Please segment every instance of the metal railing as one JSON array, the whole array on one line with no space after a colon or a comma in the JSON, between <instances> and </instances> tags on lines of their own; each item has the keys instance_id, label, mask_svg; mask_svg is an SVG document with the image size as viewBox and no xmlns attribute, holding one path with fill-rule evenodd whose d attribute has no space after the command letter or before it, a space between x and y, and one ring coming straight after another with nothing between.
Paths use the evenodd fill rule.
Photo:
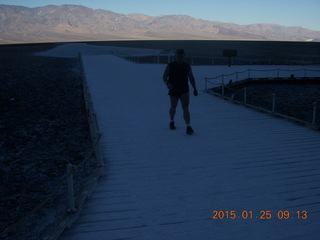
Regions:
<instances>
[{"instance_id":1,"label":"metal railing","mask_svg":"<svg viewBox=\"0 0 320 240\"><path fill-rule=\"evenodd\" d=\"M206 77L204 78L205 82L205 91L209 90L208 89L208 84L217 85L221 85L221 86L224 91L224 87L226 83L226 77L229 83L230 82L236 82L247 79L256 78L276 78L287 77L289 76L293 78L303 78L319 76L320 75L320 70L306 69L299 69L295 70L281 69L277 68L279 69L260 70L254 69L248 69L244 71L238 72L234 72L230 74L224 74L214 77ZM313 75L309 74L312 72L313 73L319 73L319 74ZM255 71L256 72L260 73L258 75L254 75ZM218 80L217 82L213 82L213 80ZM263 72L268 74L262 74ZM287 73L290 72L290 74Z\"/></svg>"},{"instance_id":2,"label":"metal railing","mask_svg":"<svg viewBox=\"0 0 320 240\"><path fill-rule=\"evenodd\" d=\"M93 146L92 150L88 153L86 157L79 163L77 165L67 164L67 173L62 179L44 199L39 204L13 224L5 228L0 234L0 239L5 239L10 233L14 233L16 229L28 220L32 216L41 209L56 196L60 193L63 188L67 184L68 194L67 192L68 206L66 212L72 215L76 215L77 210L81 207L80 204L84 204L83 203L85 199L82 195L82 201L78 201L79 204L77 207L74 194L74 183L73 176L75 172L81 168L84 164L86 162L94 156L95 156L97 161L97 165L96 172L92 175L95 179L99 178L102 172L100 168L104 166L104 163L100 143L102 134L100 133L97 121L97 118L95 113L93 107L90 94L88 88L83 66L82 57L79 53L79 58L81 70L81 74L83 81L83 87L85 103ZM69 226L74 219L70 216L68 221L63 221L63 224L56 228L43 239L47 240L52 239L57 239L59 235L63 232L65 228Z\"/></svg>"},{"instance_id":3,"label":"metal railing","mask_svg":"<svg viewBox=\"0 0 320 240\"><path fill-rule=\"evenodd\" d=\"M276 104L278 99L289 97L287 96L282 96L274 92L268 95L264 94L257 94L253 92L249 92L247 87L240 88L236 88L232 87L232 81L225 83L226 77L234 77L236 83L241 80L252 79L253 81L252 74L254 72L266 72L275 71L275 76L272 77L281 79L281 71L288 72L301 72L300 76L302 79L309 77L308 73L313 72L319 73L318 76L320 75L320 70L312 70L308 69L292 70L277 69L267 70L261 70L249 69L244 71L227 74L220 75L216 77L205 78L205 91L213 93L231 101L253 108L279 116L293 121L302 123L311 127L318 129L320 128L319 124L317 124L317 113L318 103L320 100L320 98L314 99L312 103L303 104L295 103L295 106L301 109L310 109L307 111L312 111L310 115L311 116L311 121L306 121L290 116L277 112ZM270 108L263 107L248 103L248 94L251 98L262 99L270 99L271 104ZM239 78L239 74L247 74L243 79ZM226 95L226 91L232 92L230 97ZM238 100L235 100L235 94L238 94ZM293 75L287 79L295 79ZM208 88L208 84L212 84L212 88ZM262 78L264 77L258 79L268 80L268 78ZM216 91L211 90L217 87ZM214 80L218 80L218 82L214 82Z\"/></svg>"},{"instance_id":4,"label":"metal railing","mask_svg":"<svg viewBox=\"0 0 320 240\"><path fill-rule=\"evenodd\" d=\"M232 58L231 64L234 65L307 65L320 64L320 57L281 57L283 58L275 57L252 57L246 56L248 57L236 57ZM134 56L118 55L118 56L137 63L165 64L169 63L175 60L175 55L171 53L172 54L161 54L146 56ZM228 65L228 60L226 57L212 56L190 56L186 55L186 61L192 65Z\"/></svg>"}]
</instances>

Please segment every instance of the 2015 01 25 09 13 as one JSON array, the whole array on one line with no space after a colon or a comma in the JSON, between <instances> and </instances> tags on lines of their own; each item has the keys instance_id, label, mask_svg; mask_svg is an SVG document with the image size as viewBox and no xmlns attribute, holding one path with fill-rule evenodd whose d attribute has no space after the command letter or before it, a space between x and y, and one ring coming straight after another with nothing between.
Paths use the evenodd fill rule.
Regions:
<instances>
[{"instance_id":1,"label":"2015 01 25 09 13","mask_svg":"<svg viewBox=\"0 0 320 240\"><path fill-rule=\"evenodd\" d=\"M230 210L225 211L221 210L213 210L212 213L213 214L211 218L214 219L267 219L265 220L272 219L302 219L304 220L308 218L308 212L305 210L292 211L284 210L273 211L269 210L251 211L244 210L238 212L234 210Z\"/></svg>"}]
</instances>

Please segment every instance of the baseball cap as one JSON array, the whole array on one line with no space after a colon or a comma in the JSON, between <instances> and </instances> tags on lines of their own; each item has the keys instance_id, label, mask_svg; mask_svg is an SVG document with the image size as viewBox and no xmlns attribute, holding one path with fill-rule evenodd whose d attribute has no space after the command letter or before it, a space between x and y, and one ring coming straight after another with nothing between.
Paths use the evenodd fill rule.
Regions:
<instances>
[{"instance_id":1,"label":"baseball cap","mask_svg":"<svg viewBox=\"0 0 320 240\"><path fill-rule=\"evenodd\" d=\"M176 52L176 54L185 54L185 53L184 49L177 49Z\"/></svg>"}]
</instances>

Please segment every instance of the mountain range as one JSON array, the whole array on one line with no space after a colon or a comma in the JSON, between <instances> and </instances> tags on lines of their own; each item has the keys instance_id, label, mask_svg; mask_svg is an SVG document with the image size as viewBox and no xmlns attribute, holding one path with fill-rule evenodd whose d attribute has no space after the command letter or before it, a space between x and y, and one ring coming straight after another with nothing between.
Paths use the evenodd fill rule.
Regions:
<instances>
[{"instance_id":1,"label":"mountain range","mask_svg":"<svg viewBox=\"0 0 320 240\"><path fill-rule=\"evenodd\" d=\"M59 6L51 5L34 8L0 4L0 43L58 42L79 41L131 40L132 39L139 40L143 39L148 40L188 39L219 40L268 40L291 41L320 41L320 31L315 31L299 27L289 27L273 24L259 24L243 25L214 21L203 20L184 15L163 15L155 17L142 14L120 14L105 10L93 9L78 5L63 5Z\"/></svg>"}]
</instances>

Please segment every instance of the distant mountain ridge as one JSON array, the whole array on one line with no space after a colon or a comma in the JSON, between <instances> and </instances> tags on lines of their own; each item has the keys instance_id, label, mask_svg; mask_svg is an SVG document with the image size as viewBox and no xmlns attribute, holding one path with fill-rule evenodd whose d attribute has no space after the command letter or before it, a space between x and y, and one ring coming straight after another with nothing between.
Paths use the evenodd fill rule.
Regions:
<instances>
[{"instance_id":1,"label":"distant mountain ridge","mask_svg":"<svg viewBox=\"0 0 320 240\"><path fill-rule=\"evenodd\" d=\"M171 39L178 39L231 40L239 39L244 40L270 40L293 41L320 41L320 31L309 30L301 27L288 27L272 24L261 24L243 25L198 19L184 15L164 15L153 17L142 14L120 14L105 10L93 9L77 5L63 5L59 6L49 5L44 7L30 8L20 6L4 5L0 5L0 43L39 42L49 42L114 40L143 39L149 40L156 39L164 40Z\"/></svg>"}]
</instances>

